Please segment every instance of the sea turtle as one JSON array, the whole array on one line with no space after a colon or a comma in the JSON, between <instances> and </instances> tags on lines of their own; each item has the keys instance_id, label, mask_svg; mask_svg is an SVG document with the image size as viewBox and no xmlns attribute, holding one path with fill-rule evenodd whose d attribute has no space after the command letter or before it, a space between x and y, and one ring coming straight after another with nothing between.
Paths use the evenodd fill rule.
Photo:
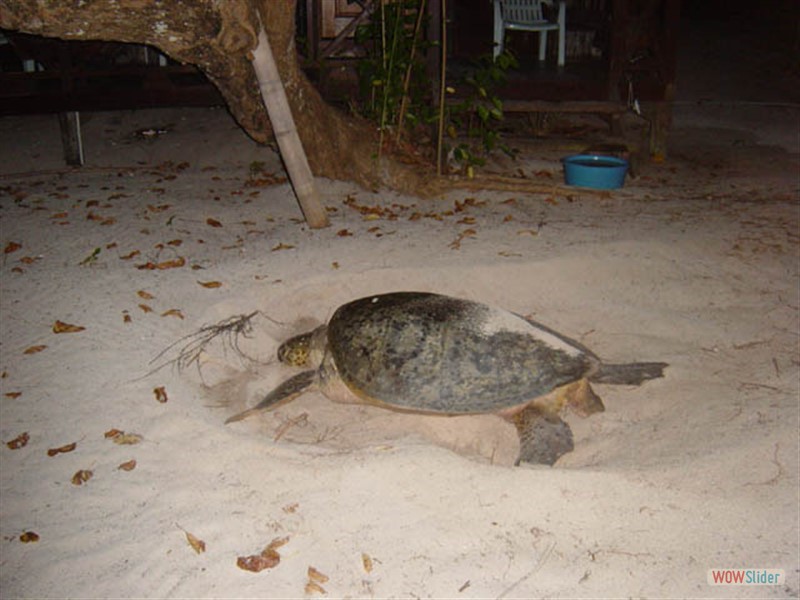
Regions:
<instances>
[{"instance_id":1,"label":"sea turtle","mask_svg":"<svg viewBox=\"0 0 800 600\"><path fill-rule=\"evenodd\" d=\"M605 409L588 382L637 385L663 375L664 363L607 364L582 345L538 323L511 312L472 301L426 292L398 292L360 298L339 307L326 325L290 339L279 346L278 360L293 366L310 367L280 384L254 407L228 419L226 423L236 422L257 412L274 408L317 386L327 398L339 402L369 404L397 411L442 415L494 413L514 423L520 436L520 461L550 464L572 449L572 432L560 416L568 407L583 417Z\"/></svg>"}]
</instances>

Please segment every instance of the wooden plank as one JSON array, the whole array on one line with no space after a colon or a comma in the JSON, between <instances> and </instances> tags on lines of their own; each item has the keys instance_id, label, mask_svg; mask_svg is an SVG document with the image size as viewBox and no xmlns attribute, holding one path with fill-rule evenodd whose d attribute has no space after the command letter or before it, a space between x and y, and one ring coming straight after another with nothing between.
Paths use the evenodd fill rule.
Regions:
<instances>
[{"instance_id":1,"label":"wooden plank","mask_svg":"<svg viewBox=\"0 0 800 600\"><path fill-rule=\"evenodd\" d=\"M574 113L624 114L628 110L625 104L618 102L590 101L566 101L562 102L556 101L532 100L503 100L503 112L509 113L516 112L551 112Z\"/></svg>"},{"instance_id":2,"label":"wooden plank","mask_svg":"<svg viewBox=\"0 0 800 600\"><path fill-rule=\"evenodd\" d=\"M258 45L252 54L252 62L259 84L260 91L272 125L273 131L291 182L304 216L310 227L321 228L329 225L327 213L321 202L317 187L298 134L288 101L266 33L262 25L259 32Z\"/></svg>"}]
</instances>

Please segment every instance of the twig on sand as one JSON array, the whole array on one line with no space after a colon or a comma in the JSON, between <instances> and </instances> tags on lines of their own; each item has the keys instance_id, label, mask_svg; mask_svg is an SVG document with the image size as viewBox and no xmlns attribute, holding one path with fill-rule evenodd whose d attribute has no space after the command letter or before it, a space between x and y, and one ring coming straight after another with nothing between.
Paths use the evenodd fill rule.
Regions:
<instances>
[{"instance_id":1,"label":"twig on sand","mask_svg":"<svg viewBox=\"0 0 800 600\"><path fill-rule=\"evenodd\" d=\"M540 557L538 562L528 572L502 592L496 599L499 600L506 597L514 591L518 586L526 581L540 570L542 569L555 547L555 541L549 546L547 547Z\"/></svg>"},{"instance_id":2,"label":"twig on sand","mask_svg":"<svg viewBox=\"0 0 800 600\"><path fill-rule=\"evenodd\" d=\"M171 344L150 361L150 364L156 363L177 346L183 344L175 357L160 364L145 375L148 376L168 365L172 365L181 371L192 365L200 367L200 358L209 344L218 338L222 338L224 347L229 347L240 357L246 358L246 354L239 347L239 337L250 338L253 330L252 319L261 312L255 311L247 315L239 315L227 318L215 324L204 326L197 331L182 338Z\"/></svg>"},{"instance_id":3,"label":"twig on sand","mask_svg":"<svg viewBox=\"0 0 800 600\"><path fill-rule=\"evenodd\" d=\"M307 412L304 412L299 415L295 417L289 419L284 422L278 429L273 439L276 442L291 428L298 425L305 425L308 420L308 416L309 416Z\"/></svg>"}]
</instances>

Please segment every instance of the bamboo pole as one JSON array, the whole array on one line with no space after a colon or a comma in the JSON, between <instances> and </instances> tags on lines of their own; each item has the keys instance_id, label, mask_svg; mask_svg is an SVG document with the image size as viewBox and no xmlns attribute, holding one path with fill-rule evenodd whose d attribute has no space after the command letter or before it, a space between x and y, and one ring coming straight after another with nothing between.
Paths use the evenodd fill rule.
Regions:
<instances>
[{"instance_id":1,"label":"bamboo pole","mask_svg":"<svg viewBox=\"0 0 800 600\"><path fill-rule=\"evenodd\" d=\"M321 202L318 190L305 153L298 135L296 127L265 30L261 25L256 49L252 53L252 64L259 83L260 91L270 119L275 137L292 185L305 218L310 228L321 228L329 225L327 213Z\"/></svg>"}]
</instances>

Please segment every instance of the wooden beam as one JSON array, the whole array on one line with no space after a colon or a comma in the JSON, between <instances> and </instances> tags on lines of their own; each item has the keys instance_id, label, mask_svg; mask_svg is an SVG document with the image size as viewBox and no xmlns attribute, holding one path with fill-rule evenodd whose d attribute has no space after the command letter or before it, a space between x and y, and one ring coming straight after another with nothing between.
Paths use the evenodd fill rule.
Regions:
<instances>
[{"instance_id":1,"label":"wooden beam","mask_svg":"<svg viewBox=\"0 0 800 600\"><path fill-rule=\"evenodd\" d=\"M551 112L576 113L622 114L628 111L625 104L620 102L602 101L555 101L533 100L504 100L502 104L503 112L509 113L516 112Z\"/></svg>"},{"instance_id":2,"label":"wooden beam","mask_svg":"<svg viewBox=\"0 0 800 600\"><path fill-rule=\"evenodd\" d=\"M83 166L84 162L84 156L82 144L80 124L79 112L75 111L58 113L62 140L62 145L66 164L70 166Z\"/></svg>"},{"instance_id":3,"label":"wooden beam","mask_svg":"<svg viewBox=\"0 0 800 600\"><path fill-rule=\"evenodd\" d=\"M258 45L252 54L252 63L257 77L262 98L266 107L273 131L291 182L302 211L309 226L313 228L320 228L328 226L329 222L326 211L320 200L319 193L305 153L301 143L286 95L265 30L261 25L258 40Z\"/></svg>"}]
</instances>

